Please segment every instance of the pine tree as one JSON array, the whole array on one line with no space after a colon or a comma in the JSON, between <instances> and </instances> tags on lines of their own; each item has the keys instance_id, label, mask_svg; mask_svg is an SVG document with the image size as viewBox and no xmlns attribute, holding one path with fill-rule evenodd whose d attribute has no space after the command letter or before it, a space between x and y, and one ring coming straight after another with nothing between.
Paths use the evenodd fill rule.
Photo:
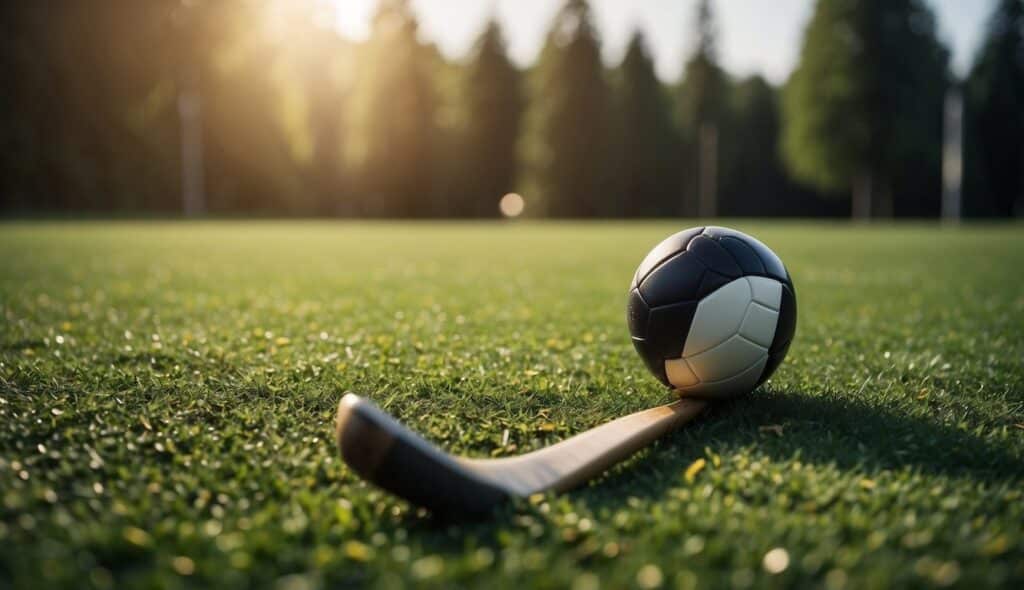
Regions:
<instances>
[{"instance_id":1,"label":"pine tree","mask_svg":"<svg viewBox=\"0 0 1024 590\"><path fill-rule=\"evenodd\" d=\"M934 16L921 0L820 0L806 32L799 62L784 92L784 158L790 170L799 179L825 191L852 190L853 216L892 215L894 188L924 187L937 204L940 194L942 107L947 79L947 53L937 40Z\"/></svg>"},{"instance_id":2,"label":"pine tree","mask_svg":"<svg viewBox=\"0 0 1024 590\"><path fill-rule=\"evenodd\" d=\"M347 65L344 58L350 50L349 46L334 30L316 22L319 16L315 11L305 14L304 30L305 42L296 54L298 80L294 82L303 91L306 107L305 127L309 137L309 154L306 170L313 211L323 215L347 214L351 195L347 186L344 153L346 134L345 108L349 90L344 81Z\"/></svg>"},{"instance_id":3,"label":"pine tree","mask_svg":"<svg viewBox=\"0 0 1024 590\"><path fill-rule=\"evenodd\" d=\"M417 38L418 25L407 0L382 0L373 21L373 35L359 60L365 69L360 72L355 121L360 127L362 213L374 216L420 217L438 214L433 187L433 149L436 136L434 121L436 102L430 74L432 61L431 48L421 45Z\"/></svg>"},{"instance_id":4,"label":"pine tree","mask_svg":"<svg viewBox=\"0 0 1024 590\"><path fill-rule=\"evenodd\" d=\"M1024 214L1024 57L1024 3L1020 0L1002 0L988 22L986 38L966 84L968 150L967 154L968 212L973 214L1008 216Z\"/></svg>"},{"instance_id":5,"label":"pine tree","mask_svg":"<svg viewBox=\"0 0 1024 590\"><path fill-rule=\"evenodd\" d=\"M738 83L731 91L730 112L723 127L722 172L720 213L727 216L756 216L786 212L786 201L791 190L778 150L781 123L776 89L760 76L754 76Z\"/></svg>"},{"instance_id":6,"label":"pine tree","mask_svg":"<svg viewBox=\"0 0 1024 590\"><path fill-rule=\"evenodd\" d=\"M461 167L465 175L465 201L454 213L471 216L495 216L498 212L497 203L501 196L515 188L518 170L517 149L524 103L520 72L510 61L506 53L502 33L496 21L492 21L476 43L473 60L469 67L465 92L468 115L468 122L463 146L464 160Z\"/></svg>"},{"instance_id":7,"label":"pine tree","mask_svg":"<svg viewBox=\"0 0 1024 590\"><path fill-rule=\"evenodd\" d=\"M689 215L714 216L717 211L717 194L719 139L721 120L727 99L727 77L717 63L715 26L709 0L700 0L697 13L696 48L685 67L680 102L680 117L687 146L684 189L685 213Z\"/></svg>"},{"instance_id":8,"label":"pine tree","mask_svg":"<svg viewBox=\"0 0 1024 590\"><path fill-rule=\"evenodd\" d=\"M637 217L670 216L680 214L679 185L676 171L679 157L679 140L676 136L668 100L662 84L657 77L642 34L637 31L631 40L618 72L618 117L619 127L615 143L619 181L616 189L621 191L624 201L621 208L623 215Z\"/></svg>"},{"instance_id":9,"label":"pine tree","mask_svg":"<svg viewBox=\"0 0 1024 590\"><path fill-rule=\"evenodd\" d=\"M528 136L524 144L527 167L527 199L535 196L543 202L549 215L556 217L584 217L607 216L616 214L614 197L606 189L609 133L610 95L600 57L599 42L591 20L590 8L585 0L569 0L556 16L537 67L528 121Z\"/></svg>"},{"instance_id":10,"label":"pine tree","mask_svg":"<svg viewBox=\"0 0 1024 590\"><path fill-rule=\"evenodd\" d=\"M161 100L160 90L166 90L168 69L154 53L155 40L166 28L166 5L157 10L149 3L114 0L98 4L84 0L68 0L59 3L5 2L0 7L0 21L5 25L0 45L0 75L5 85L0 97L0 144L0 208L21 210L108 211L161 206L167 193L173 193L177 167L176 133L170 101Z\"/></svg>"}]
</instances>

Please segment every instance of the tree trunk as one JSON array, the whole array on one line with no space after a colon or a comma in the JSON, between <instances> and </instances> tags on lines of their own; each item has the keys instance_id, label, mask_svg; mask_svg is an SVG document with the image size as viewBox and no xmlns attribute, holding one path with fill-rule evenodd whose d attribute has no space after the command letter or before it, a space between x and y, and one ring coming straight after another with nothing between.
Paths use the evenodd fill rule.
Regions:
<instances>
[{"instance_id":1,"label":"tree trunk","mask_svg":"<svg viewBox=\"0 0 1024 590\"><path fill-rule=\"evenodd\" d=\"M872 214L873 186L873 176L870 170L866 170L859 174L854 179L852 189L851 210L853 220L863 221L870 220Z\"/></svg>"},{"instance_id":2,"label":"tree trunk","mask_svg":"<svg viewBox=\"0 0 1024 590\"><path fill-rule=\"evenodd\" d=\"M717 185L718 127L713 123L705 123L700 126L698 142L699 142L699 190L698 213L700 218L711 218L717 216Z\"/></svg>"},{"instance_id":3,"label":"tree trunk","mask_svg":"<svg viewBox=\"0 0 1024 590\"><path fill-rule=\"evenodd\" d=\"M1024 217L1024 152L1021 156L1018 169L1019 177L1017 185L1017 194L1011 200L1008 217Z\"/></svg>"},{"instance_id":4,"label":"tree trunk","mask_svg":"<svg viewBox=\"0 0 1024 590\"><path fill-rule=\"evenodd\" d=\"M891 219L894 215L894 206L891 183L887 182L880 182L877 191L875 191L877 197L875 206L873 207L874 217L879 218Z\"/></svg>"},{"instance_id":5,"label":"tree trunk","mask_svg":"<svg viewBox=\"0 0 1024 590\"><path fill-rule=\"evenodd\" d=\"M963 98L958 90L954 88L947 93L944 110L942 169L943 186L941 216L946 223L959 223L962 211L963 157L963 122L964 111Z\"/></svg>"},{"instance_id":6,"label":"tree trunk","mask_svg":"<svg viewBox=\"0 0 1024 590\"><path fill-rule=\"evenodd\" d=\"M203 138L202 131L201 98L198 86L198 72L192 71L185 74L178 98L178 105L181 127L182 169L182 189L183 211L186 218L202 215L205 211Z\"/></svg>"}]
</instances>

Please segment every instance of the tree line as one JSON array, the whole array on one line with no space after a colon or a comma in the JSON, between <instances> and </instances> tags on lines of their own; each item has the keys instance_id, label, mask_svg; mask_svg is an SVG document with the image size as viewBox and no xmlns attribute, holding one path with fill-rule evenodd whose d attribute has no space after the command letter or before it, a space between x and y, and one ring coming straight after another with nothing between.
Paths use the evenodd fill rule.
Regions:
<instances>
[{"instance_id":1,"label":"tree line","mask_svg":"<svg viewBox=\"0 0 1024 590\"><path fill-rule=\"evenodd\" d=\"M0 96L0 188L4 213L246 214L416 218L497 216L499 197L512 191L524 195L529 215L557 217L784 216L930 217L940 214L943 190L963 186L963 213L972 216L1015 216L1024 211L1024 1L1001 0L989 20L983 45L966 80L955 80L931 10L920 0L819 0L804 34L797 68L780 88L759 77L733 78L718 62L716 21L709 0L698 2L696 28L685 33L692 47L678 84L659 80L643 33L635 32L620 63L610 67L601 61L600 38L586 0L566 0L554 19L537 62L524 70L510 62L499 23L488 23L466 60L450 61L422 38L408 0L379 0L368 40L354 43L338 35L322 2L273 0L54 0L1 5L0 76L7 88ZM950 145L950 121L962 120L963 148Z\"/></svg>"}]
</instances>

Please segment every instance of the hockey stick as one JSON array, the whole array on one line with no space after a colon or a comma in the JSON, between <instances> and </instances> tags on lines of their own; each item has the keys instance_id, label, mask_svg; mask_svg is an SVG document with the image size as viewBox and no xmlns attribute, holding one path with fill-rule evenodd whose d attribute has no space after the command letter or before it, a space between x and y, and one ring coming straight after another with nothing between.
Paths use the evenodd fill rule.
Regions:
<instances>
[{"instance_id":1,"label":"hockey stick","mask_svg":"<svg viewBox=\"0 0 1024 590\"><path fill-rule=\"evenodd\" d=\"M366 480L417 505L425 507L436 513L455 517L485 514L510 497L524 497L549 491L562 492L582 484L669 432L692 420L707 406L705 400L685 399L622 417L545 448L521 456L493 459L475 459L453 456L445 453L408 429L364 398L348 393L340 401L336 423L337 441L344 461Z\"/></svg>"}]
</instances>

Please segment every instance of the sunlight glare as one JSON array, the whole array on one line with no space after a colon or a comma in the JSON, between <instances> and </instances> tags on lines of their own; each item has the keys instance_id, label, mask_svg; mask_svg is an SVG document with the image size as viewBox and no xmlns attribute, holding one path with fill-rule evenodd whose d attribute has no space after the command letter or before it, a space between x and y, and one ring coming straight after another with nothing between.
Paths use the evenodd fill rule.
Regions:
<instances>
[{"instance_id":1,"label":"sunlight glare","mask_svg":"<svg viewBox=\"0 0 1024 590\"><path fill-rule=\"evenodd\" d=\"M323 0L324 4L333 9L335 26L342 35L350 39L358 41L366 40L370 36L373 13L377 5L377 0Z\"/></svg>"}]
</instances>

